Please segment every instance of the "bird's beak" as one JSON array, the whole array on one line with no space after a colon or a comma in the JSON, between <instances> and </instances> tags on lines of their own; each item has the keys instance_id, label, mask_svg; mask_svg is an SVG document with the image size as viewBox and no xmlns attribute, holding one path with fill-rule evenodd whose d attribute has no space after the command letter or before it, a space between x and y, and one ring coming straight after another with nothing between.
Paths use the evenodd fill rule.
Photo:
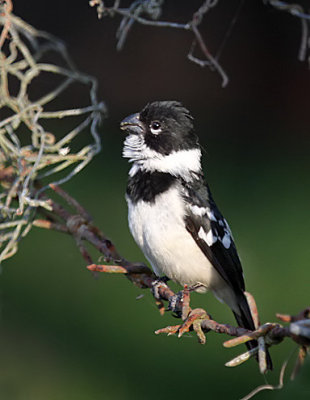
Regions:
<instances>
[{"instance_id":1,"label":"bird's beak","mask_svg":"<svg viewBox=\"0 0 310 400\"><path fill-rule=\"evenodd\" d=\"M125 118L120 124L120 125L121 130L130 131L128 132L133 133L140 134L144 132L144 126L139 117L139 113L135 113L137 114L133 114Z\"/></svg>"}]
</instances>

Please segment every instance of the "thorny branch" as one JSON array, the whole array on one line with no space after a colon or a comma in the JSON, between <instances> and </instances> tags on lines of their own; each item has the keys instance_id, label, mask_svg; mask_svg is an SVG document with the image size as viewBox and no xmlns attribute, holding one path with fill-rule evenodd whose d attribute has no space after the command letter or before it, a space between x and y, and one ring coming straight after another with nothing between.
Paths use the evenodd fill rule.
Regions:
<instances>
[{"instance_id":1,"label":"thorny branch","mask_svg":"<svg viewBox=\"0 0 310 400\"><path fill-rule=\"evenodd\" d=\"M202 344L206 343L206 334L210 331L234 337L223 344L227 349L251 340L258 340L259 348L246 352L226 363L226 366L236 366L246 361L251 357L258 353L260 369L262 373L266 373L266 359L265 346L269 347L280 343L284 338L289 338L300 346L300 351L294 372L294 376L303 363L310 344L310 306L294 316L277 314L277 318L289 324L285 326L278 323L267 323L259 326L259 320L258 313L254 299L249 293L247 296L257 328L254 332L242 328L220 323L212 319L210 315L202 308L190 309L190 290L186 287L178 294L174 293L166 283L158 280L151 270L143 264L130 262L120 255L113 244L93 223L91 218L85 209L74 199L60 187L51 184L52 189L65 200L70 207L74 209L74 213L70 212L54 200L48 199L52 211L42 208L37 210L46 219L35 219L34 226L50 229L69 234L73 237L83 257L88 264L87 268L94 273L104 272L122 274L136 286L143 289L151 288L161 315L166 311L164 301L168 302L168 310L172 311L176 317L181 318L183 323L174 326L170 326L157 330L155 334L164 333L169 335L176 334L180 337L186 332L193 331L197 334L198 340ZM99 251L104 257L104 264L95 264L89 252L86 248L85 243L89 243Z\"/></svg>"}]
</instances>

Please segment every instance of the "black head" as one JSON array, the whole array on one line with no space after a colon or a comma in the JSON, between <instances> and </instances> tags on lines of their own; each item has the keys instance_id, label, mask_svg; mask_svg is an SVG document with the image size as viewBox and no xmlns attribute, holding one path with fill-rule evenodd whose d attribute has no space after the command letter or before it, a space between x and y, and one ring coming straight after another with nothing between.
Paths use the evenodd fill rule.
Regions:
<instances>
[{"instance_id":1,"label":"black head","mask_svg":"<svg viewBox=\"0 0 310 400\"><path fill-rule=\"evenodd\" d=\"M189 112L180 102L174 101L158 101L147 104L141 112L130 116L121 122L121 129L128 131L128 133L140 136L147 148L163 155L168 155L175 151L193 149L199 147L197 137L194 132L193 119Z\"/></svg>"}]
</instances>

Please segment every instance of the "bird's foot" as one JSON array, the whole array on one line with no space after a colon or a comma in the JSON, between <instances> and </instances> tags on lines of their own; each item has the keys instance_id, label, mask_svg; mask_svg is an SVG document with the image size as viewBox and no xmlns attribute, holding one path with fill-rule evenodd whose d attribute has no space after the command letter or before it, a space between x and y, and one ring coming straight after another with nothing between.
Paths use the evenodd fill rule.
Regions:
<instances>
[{"instance_id":1,"label":"bird's foot","mask_svg":"<svg viewBox=\"0 0 310 400\"><path fill-rule=\"evenodd\" d=\"M169 281L169 277L163 276L153 281L151 291L155 299L156 303L157 306L161 315L165 314L165 307L160 293L163 289L166 290L170 291L170 289L165 282Z\"/></svg>"},{"instance_id":2,"label":"bird's foot","mask_svg":"<svg viewBox=\"0 0 310 400\"><path fill-rule=\"evenodd\" d=\"M163 287L169 289L167 285L165 284L170 280L168 277L164 276L162 277L160 277L154 281L153 281L151 290L153 295L156 300L161 300L161 296L159 292L159 290Z\"/></svg>"},{"instance_id":3,"label":"bird's foot","mask_svg":"<svg viewBox=\"0 0 310 400\"><path fill-rule=\"evenodd\" d=\"M184 321L188 316L191 310L190 307L190 294L191 288L187 286L189 285L184 285L184 288L176 294L170 297L169 299L168 310L169 310L173 313L175 317L180 318Z\"/></svg>"},{"instance_id":4,"label":"bird's foot","mask_svg":"<svg viewBox=\"0 0 310 400\"><path fill-rule=\"evenodd\" d=\"M157 334L162 333L167 333L168 335L172 335L178 333L178 337L180 337L185 333L194 330L198 337L199 342L203 344L206 342L206 338L201 326L202 321L210 318L209 314L208 314L202 309L198 308L192 310L189 305L190 301L190 291L195 290L195 288L189 287L185 285L183 290L173 296L169 300L169 308L175 315L183 320L183 324L173 326L169 326L165 328L157 330L155 333Z\"/></svg>"},{"instance_id":5,"label":"bird's foot","mask_svg":"<svg viewBox=\"0 0 310 400\"><path fill-rule=\"evenodd\" d=\"M204 344L206 343L206 337L202 329L201 325L203 321L211 318L202 308L198 308L190 311L188 316L183 323L178 325L172 326L168 326L159 330L155 331L156 334L163 333L167 333L169 337L171 335L178 334L179 339L183 334L190 331L194 331L197 335L199 343Z\"/></svg>"},{"instance_id":6,"label":"bird's foot","mask_svg":"<svg viewBox=\"0 0 310 400\"><path fill-rule=\"evenodd\" d=\"M183 290L179 291L176 295L170 297L169 299L168 310L172 311L177 318L182 318L183 322L186 319L191 311L190 305L190 292L195 291L198 289L203 285L199 284L196 284L191 286L185 285L184 286Z\"/></svg>"}]
</instances>

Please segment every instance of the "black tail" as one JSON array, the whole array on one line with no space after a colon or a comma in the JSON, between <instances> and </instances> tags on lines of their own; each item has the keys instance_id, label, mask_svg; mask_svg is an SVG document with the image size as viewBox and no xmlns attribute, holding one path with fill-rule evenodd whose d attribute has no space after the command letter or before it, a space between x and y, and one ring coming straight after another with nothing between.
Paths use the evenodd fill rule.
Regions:
<instances>
[{"instance_id":1,"label":"black tail","mask_svg":"<svg viewBox=\"0 0 310 400\"><path fill-rule=\"evenodd\" d=\"M238 304L240 312L240 314L233 312L236 320L239 326L241 327L252 331L255 330L255 327L251 312L246 298L244 294L244 293L241 292L238 297ZM273 367L272 360L269 353L267 349L266 348L266 353L267 369L272 371ZM258 345L257 341L253 340L246 343L246 345L249 350L254 348Z\"/></svg>"}]
</instances>

